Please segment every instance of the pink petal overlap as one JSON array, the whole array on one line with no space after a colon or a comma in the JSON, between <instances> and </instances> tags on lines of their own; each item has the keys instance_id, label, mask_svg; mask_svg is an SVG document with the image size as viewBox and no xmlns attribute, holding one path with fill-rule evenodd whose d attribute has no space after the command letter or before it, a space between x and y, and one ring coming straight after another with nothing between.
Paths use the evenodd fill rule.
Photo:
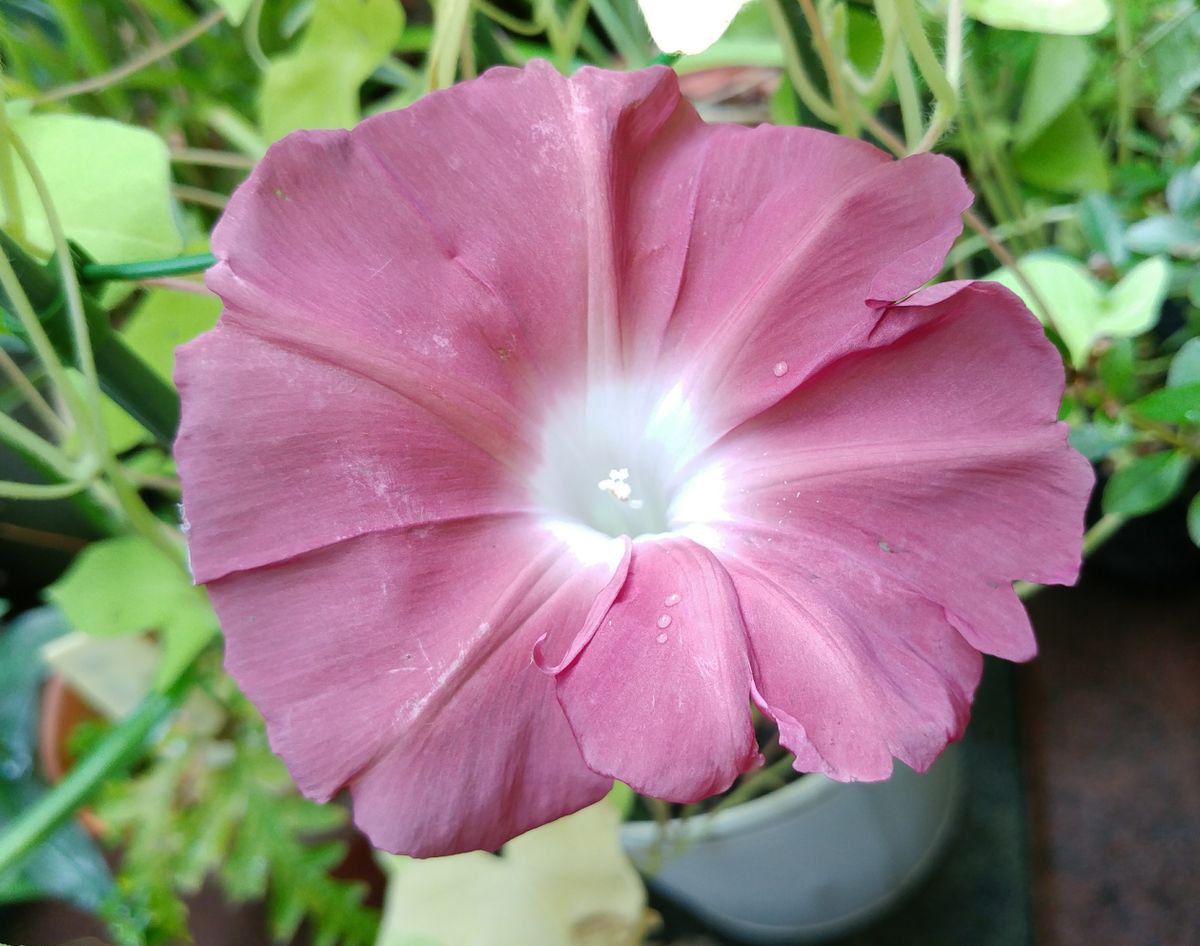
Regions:
<instances>
[{"instance_id":1,"label":"pink petal overlap","mask_svg":"<svg viewBox=\"0 0 1200 946\"><path fill-rule=\"evenodd\" d=\"M723 790L759 760L749 709L750 672L745 633L734 587L724 568L709 550L685 538L649 537L635 543L626 583L580 656L557 676L559 699L575 733L587 764L594 770L620 778L639 791L674 802L693 802Z\"/></svg>"},{"instance_id":2,"label":"pink petal overlap","mask_svg":"<svg viewBox=\"0 0 1200 946\"><path fill-rule=\"evenodd\" d=\"M629 343L628 361L647 373L673 364L691 403L713 438L772 404L825 364L869 344L875 322L874 300L895 301L936 275L946 251L961 230L961 214L971 202L971 195L950 159L926 154L894 162L872 147L815 130L700 125L685 142L666 149L659 168L652 152L630 187L630 264L623 282L622 310L637 322L623 332Z\"/></svg>"},{"instance_id":3,"label":"pink petal overlap","mask_svg":"<svg viewBox=\"0 0 1200 946\"><path fill-rule=\"evenodd\" d=\"M1012 581L1073 582L1079 566L1083 513L1092 478L1090 466L1066 445L1066 427L1053 420L1063 384L1061 362L1027 309L1008 291L991 283L936 286L884 311L879 324L898 336L890 345L842 359L717 446L705 461L719 465L727 485L719 551L733 577L747 622L761 697L777 716L793 720L797 754L837 777L880 778L890 770L888 753L923 768L962 727L978 673L975 649L1017 660L1030 658L1036 649L1026 615L1011 587Z\"/></svg>"},{"instance_id":4,"label":"pink petal overlap","mask_svg":"<svg viewBox=\"0 0 1200 946\"><path fill-rule=\"evenodd\" d=\"M356 820L377 846L420 856L499 846L513 835L599 800L611 781L587 769L555 698L554 681L530 661L534 642L547 631L582 632L589 613L598 620L617 591L609 582L621 559L619 539L612 561L584 564L539 526L522 517L464 521L364 535L269 568L232 575L208 585L227 636L227 667L265 716L272 744L305 794L324 800L352 782Z\"/></svg>"}]
</instances>

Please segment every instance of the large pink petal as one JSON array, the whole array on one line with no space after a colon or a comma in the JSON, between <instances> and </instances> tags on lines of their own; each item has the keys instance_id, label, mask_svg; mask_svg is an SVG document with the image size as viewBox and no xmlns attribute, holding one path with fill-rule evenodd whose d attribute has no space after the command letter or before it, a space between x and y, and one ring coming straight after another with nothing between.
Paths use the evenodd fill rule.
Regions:
<instances>
[{"instance_id":1,"label":"large pink petal","mask_svg":"<svg viewBox=\"0 0 1200 946\"><path fill-rule=\"evenodd\" d=\"M571 636L582 631L590 614L597 620L618 590L609 581L620 566L622 543L612 543L610 558L582 561L538 524L517 516L501 520L464 521L364 535L269 568L234 574L209 584L214 604L227 632L227 667L266 717L271 742L305 794L324 800L348 783L354 795L356 820L377 846L419 856L495 848L516 834L596 801L606 792L610 781L587 769L556 699L552 681L530 659L535 640L549 632Z\"/></svg>"},{"instance_id":2,"label":"large pink petal","mask_svg":"<svg viewBox=\"0 0 1200 946\"><path fill-rule=\"evenodd\" d=\"M586 70L569 80L542 62L521 70L495 69L482 78L424 98L409 108L365 121L351 132L301 132L273 146L252 176L236 193L212 238L218 263L207 279L226 303L226 320L359 371L427 405L435 413L475 415L480 444L522 442L550 394L580 386L588 371L607 370L616 354L615 287L617 265L609 204L619 155L633 163L644 143L680 104L678 88L668 69L624 74Z\"/></svg>"},{"instance_id":3,"label":"large pink petal","mask_svg":"<svg viewBox=\"0 0 1200 946\"><path fill-rule=\"evenodd\" d=\"M1063 385L1061 362L1033 317L1012 293L990 283L937 286L885 311L879 329L896 337L886 348L850 356L816 376L774 409L727 437L706 460L724 481L723 509L711 509L723 559L732 572L747 619L761 697L804 728L826 768L842 777L879 777L885 752L923 765L960 726L977 669L963 648L970 647L1013 659L1028 659L1036 650L1028 620L1012 589L1014 579L1070 583L1078 572L1084 508L1093 476L1086 462L1066 445L1066 428L1054 420ZM842 680L846 710L836 713L836 692L814 693L814 680ZM851 740L827 730L831 719L855 733L875 736ZM788 669L823 666L821 673Z\"/></svg>"},{"instance_id":4,"label":"large pink petal","mask_svg":"<svg viewBox=\"0 0 1200 946\"><path fill-rule=\"evenodd\" d=\"M227 323L180 350L178 376L184 414L174 451L186 486L185 504L192 567L197 580L206 582L232 571L268 564L363 533L445 520L521 511L529 502L513 471L404 397L343 368L262 340Z\"/></svg>"},{"instance_id":5,"label":"large pink petal","mask_svg":"<svg viewBox=\"0 0 1200 946\"><path fill-rule=\"evenodd\" d=\"M637 541L624 587L578 658L557 676L559 697L589 767L627 782L637 790L668 801L691 802L725 790L737 776L759 761L749 709L750 671L743 625L734 588L724 568L708 550L686 539L660 536Z\"/></svg>"}]
</instances>

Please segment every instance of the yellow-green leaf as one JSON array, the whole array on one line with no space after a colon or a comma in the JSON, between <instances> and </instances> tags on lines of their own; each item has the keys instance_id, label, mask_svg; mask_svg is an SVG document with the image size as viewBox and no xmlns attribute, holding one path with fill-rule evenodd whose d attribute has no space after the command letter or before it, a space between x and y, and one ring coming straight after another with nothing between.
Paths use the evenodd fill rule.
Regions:
<instances>
[{"instance_id":1,"label":"yellow-green leaf","mask_svg":"<svg viewBox=\"0 0 1200 946\"><path fill-rule=\"evenodd\" d=\"M312 16L297 49L274 60L264 78L260 101L260 124L265 138L271 142L299 128L349 128L360 118L359 88L397 44L403 27L403 11L397 0L317 0Z\"/></svg>"},{"instance_id":2,"label":"yellow-green leaf","mask_svg":"<svg viewBox=\"0 0 1200 946\"><path fill-rule=\"evenodd\" d=\"M391 875L378 946L621 946L640 941L635 935L643 920L646 891L621 847L617 832L619 819L615 806L602 802L513 839L498 858L482 851L426 860L387 858L384 863Z\"/></svg>"},{"instance_id":3,"label":"yellow-green leaf","mask_svg":"<svg viewBox=\"0 0 1200 946\"><path fill-rule=\"evenodd\" d=\"M177 256L183 244L171 197L169 155L165 143L151 131L105 119L82 115L10 115L11 127L28 148L39 172L43 176L67 237L101 263L124 262ZM54 249L49 224L32 181L14 154L25 238L32 248L48 255ZM4 229L13 230L13 221L4 220Z\"/></svg>"}]
</instances>

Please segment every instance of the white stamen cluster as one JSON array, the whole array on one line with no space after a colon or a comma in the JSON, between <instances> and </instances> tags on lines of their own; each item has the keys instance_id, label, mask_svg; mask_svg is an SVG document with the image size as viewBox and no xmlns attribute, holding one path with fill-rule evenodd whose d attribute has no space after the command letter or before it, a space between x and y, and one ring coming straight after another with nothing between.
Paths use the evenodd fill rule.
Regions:
<instances>
[{"instance_id":1,"label":"white stamen cluster","mask_svg":"<svg viewBox=\"0 0 1200 946\"><path fill-rule=\"evenodd\" d=\"M629 477L629 468L609 469L608 477L597 484L599 489L608 493L621 502L627 502L632 494L632 486L628 483Z\"/></svg>"}]
</instances>

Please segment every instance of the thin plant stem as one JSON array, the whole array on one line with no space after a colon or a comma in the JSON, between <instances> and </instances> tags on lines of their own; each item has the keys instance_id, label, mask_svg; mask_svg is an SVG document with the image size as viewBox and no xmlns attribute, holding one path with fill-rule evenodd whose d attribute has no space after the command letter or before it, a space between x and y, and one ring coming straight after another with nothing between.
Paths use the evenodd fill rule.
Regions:
<instances>
[{"instance_id":1,"label":"thin plant stem","mask_svg":"<svg viewBox=\"0 0 1200 946\"><path fill-rule=\"evenodd\" d=\"M0 413L0 439L14 448L17 452L32 459L41 464L63 480L72 481L76 479L68 459L61 451L37 435L7 413Z\"/></svg>"},{"instance_id":2,"label":"thin plant stem","mask_svg":"<svg viewBox=\"0 0 1200 946\"><path fill-rule=\"evenodd\" d=\"M261 18L265 0L253 0L248 10L242 25L242 30L246 48L248 55L261 72L265 72L270 68L271 64L263 49L260 38Z\"/></svg>"},{"instance_id":3,"label":"thin plant stem","mask_svg":"<svg viewBox=\"0 0 1200 946\"><path fill-rule=\"evenodd\" d=\"M159 288L171 291L187 293L211 297L215 295L203 282L177 277L156 277L147 279L139 280L139 284L148 288Z\"/></svg>"},{"instance_id":4,"label":"thin plant stem","mask_svg":"<svg viewBox=\"0 0 1200 946\"><path fill-rule=\"evenodd\" d=\"M190 27L164 43L152 46L111 71L77 82L46 91L33 99L33 104L43 104L68 98L78 95L102 91L121 82L145 68L168 56L187 45L226 17L224 8L218 7Z\"/></svg>"},{"instance_id":5,"label":"thin plant stem","mask_svg":"<svg viewBox=\"0 0 1200 946\"><path fill-rule=\"evenodd\" d=\"M541 35L544 31L543 25L534 22L523 20L503 10L487 0L472 0L473 6L486 17L510 32L520 36L533 37Z\"/></svg>"},{"instance_id":6,"label":"thin plant stem","mask_svg":"<svg viewBox=\"0 0 1200 946\"><path fill-rule=\"evenodd\" d=\"M1118 53L1116 109L1116 129L1117 165L1122 166L1127 163L1129 156L1129 141L1133 125L1134 93L1135 76L1128 56L1132 43L1127 0L1115 0L1114 7L1115 29Z\"/></svg>"},{"instance_id":7,"label":"thin plant stem","mask_svg":"<svg viewBox=\"0 0 1200 946\"><path fill-rule=\"evenodd\" d=\"M8 123L5 90L4 72L0 63L0 205L3 209L7 228L11 236L20 243L25 237L24 218L11 150L8 145L10 133Z\"/></svg>"},{"instance_id":8,"label":"thin plant stem","mask_svg":"<svg viewBox=\"0 0 1200 946\"><path fill-rule=\"evenodd\" d=\"M1113 513L1104 515L1086 531L1082 541L1081 555L1084 560L1089 558L1121 529L1127 521L1126 517ZM1014 590L1022 600L1028 600L1045 588L1046 586L1030 582L1020 581L1013 584Z\"/></svg>"},{"instance_id":9,"label":"thin plant stem","mask_svg":"<svg viewBox=\"0 0 1200 946\"><path fill-rule=\"evenodd\" d=\"M72 429L77 423L78 397L54 348L27 296L7 255L0 251L0 287L10 302L11 306L34 353L44 369L53 389L67 406L69 420L68 425Z\"/></svg>"},{"instance_id":10,"label":"thin plant stem","mask_svg":"<svg viewBox=\"0 0 1200 946\"><path fill-rule=\"evenodd\" d=\"M985 223L971 210L966 210L963 216L969 226L981 237L992 252L1003 265L1008 267L1029 295L1031 300L1052 324L1054 322L1054 314L1052 308L1048 307L1042 295L1028 278L1017 261L992 233Z\"/></svg>"},{"instance_id":11,"label":"thin plant stem","mask_svg":"<svg viewBox=\"0 0 1200 946\"><path fill-rule=\"evenodd\" d=\"M744 802L779 784L794 767L794 756L790 753L786 753L771 764L759 769L743 778L734 789L727 793L710 811L710 815Z\"/></svg>"},{"instance_id":12,"label":"thin plant stem","mask_svg":"<svg viewBox=\"0 0 1200 946\"><path fill-rule=\"evenodd\" d=\"M976 178L982 184L990 184L994 181L998 188L996 199L988 198L998 224L1022 219L1024 215L1021 197L1012 178L1008 162L997 159L987 141L986 136L982 135L977 155L980 167L976 171ZM964 111L963 127L966 128L966 115L971 114L981 130L986 127L987 117L985 97L980 94L974 71L964 65L963 84L967 107ZM985 194L991 193L985 188Z\"/></svg>"},{"instance_id":13,"label":"thin plant stem","mask_svg":"<svg viewBox=\"0 0 1200 946\"><path fill-rule=\"evenodd\" d=\"M224 210L228 203L229 199L226 195L216 192L188 185L175 184L171 185L171 192L177 199L218 210Z\"/></svg>"},{"instance_id":14,"label":"thin plant stem","mask_svg":"<svg viewBox=\"0 0 1200 946\"><path fill-rule=\"evenodd\" d=\"M800 7L813 35L815 46L826 74L833 108L837 115L837 126L840 132L847 135L854 135L857 131L857 123L843 83L842 73L836 61L822 22L811 0L799 0Z\"/></svg>"},{"instance_id":15,"label":"thin plant stem","mask_svg":"<svg viewBox=\"0 0 1200 946\"><path fill-rule=\"evenodd\" d=\"M53 240L61 284L65 293L68 318L73 337L78 368L85 381L84 400L90 416L90 433L101 457L107 452L107 440L102 418L98 379L84 307L72 257L59 216L45 180L27 148L19 136L12 134L10 138L11 145L24 165L42 205Z\"/></svg>"},{"instance_id":16,"label":"thin plant stem","mask_svg":"<svg viewBox=\"0 0 1200 946\"><path fill-rule=\"evenodd\" d=\"M892 71L907 146L901 149L901 154L916 147L923 134L923 119L920 100L909 60L909 53L901 37L900 21L896 9L896 0L876 0L876 10L885 34L891 32L897 36L896 50L893 56Z\"/></svg>"},{"instance_id":17,"label":"thin plant stem","mask_svg":"<svg viewBox=\"0 0 1200 946\"><path fill-rule=\"evenodd\" d=\"M920 73L937 102L953 107L957 99L956 91L951 85L946 73L929 43L914 0L895 0L894 9L899 19L906 44L911 53Z\"/></svg>"},{"instance_id":18,"label":"thin plant stem","mask_svg":"<svg viewBox=\"0 0 1200 946\"><path fill-rule=\"evenodd\" d=\"M786 68L789 78L796 93L807 108L820 120L831 126L836 126L839 120L839 116L833 105L819 93L808 75L789 21L780 0L763 0L776 34L780 40Z\"/></svg>"},{"instance_id":19,"label":"thin plant stem","mask_svg":"<svg viewBox=\"0 0 1200 946\"><path fill-rule=\"evenodd\" d=\"M861 76L849 60L843 63L848 82L861 99L870 99L879 94L892 76L892 70L900 35L899 22L894 16L885 26L882 17L879 17L883 40L880 58L875 70L869 78Z\"/></svg>"},{"instance_id":20,"label":"thin plant stem","mask_svg":"<svg viewBox=\"0 0 1200 946\"><path fill-rule=\"evenodd\" d=\"M196 148L181 148L170 151L170 159L175 163L236 169L243 170L252 170L257 161L252 157L235 152Z\"/></svg>"},{"instance_id":21,"label":"thin plant stem","mask_svg":"<svg viewBox=\"0 0 1200 946\"><path fill-rule=\"evenodd\" d=\"M463 38L467 33L470 20L471 0L440 0L435 4L433 38L426 61L426 82L428 91L447 87L453 83L458 72L460 57L463 45Z\"/></svg>"},{"instance_id":22,"label":"thin plant stem","mask_svg":"<svg viewBox=\"0 0 1200 946\"><path fill-rule=\"evenodd\" d=\"M647 64L648 58L645 51L610 0L592 0L591 8L604 31L626 64L633 67L640 67Z\"/></svg>"},{"instance_id":23,"label":"thin plant stem","mask_svg":"<svg viewBox=\"0 0 1200 946\"><path fill-rule=\"evenodd\" d=\"M130 526L171 558L187 573L186 562L178 543L165 525L152 514L128 480L119 464L111 454L101 411L100 387L82 295L61 221L43 177L23 143L14 135L11 142L32 180L41 202L54 243L79 369L84 379L84 400L89 421L83 428L91 442L91 459L104 473L120 508Z\"/></svg>"},{"instance_id":24,"label":"thin plant stem","mask_svg":"<svg viewBox=\"0 0 1200 946\"><path fill-rule=\"evenodd\" d=\"M1011 223L992 227L992 234L999 242L1007 241L1012 237L1049 224L1061 223L1076 218L1078 214L1077 205L1070 204L1053 206L1030 214L1025 218ZM947 256L947 266L954 266L988 247L986 242L979 235L960 241Z\"/></svg>"},{"instance_id":25,"label":"thin plant stem","mask_svg":"<svg viewBox=\"0 0 1200 946\"><path fill-rule=\"evenodd\" d=\"M20 501L51 501L69 498L85 490L89 484L91 476L78 479L70 479L63 483L45 484L35 484L12 481L0 481L0 499ZM0 439L7 440L8 434L0 430ZM11 420L5 416L4 421Z\"/></svg>"},{"instance_id":26,"label":"thin plant stem","mask_svg":"<svg viewBox=\"0 0 1200 946\"><path fill-rule=\"evenodd\" d=\"M961 0L950 0L947 15L945 52L945 77L952 93L952 98L949 102L938 99L931 122L916 149L919 152L931 150L949 127L958 110L959 90L962 70L963 34L963 13Z\"/></svg>"},{"instance_id":27,"label":"thin plant stem","mask_svg":"<svg viewBox=\"0 0 1200 946\"><path fill-rule=\"evenodd\" d=\"M51 433L61 440L67 435L68 429L62 420L5 349L0 345L0 369L8 378L26 402Z\"/></svg>"}]
</instances>

